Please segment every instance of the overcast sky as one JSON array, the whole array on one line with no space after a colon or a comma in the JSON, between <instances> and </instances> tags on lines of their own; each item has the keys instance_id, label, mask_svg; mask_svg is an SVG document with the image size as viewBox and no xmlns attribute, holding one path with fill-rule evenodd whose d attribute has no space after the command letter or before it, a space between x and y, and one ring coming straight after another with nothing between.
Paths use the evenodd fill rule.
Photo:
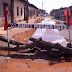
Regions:
<instances>
[{"instance_id":1,"label":"overcast sky","mask_svg":"<svg viewBox=\"0 0 72 72\"><path fill-rule=\"evenodd\" d=\"M45 9L48 13L53 9L57 9L63 7L67 7L72 5L72 0L33 0L28 0L29 2L35 5L39 8L42 9L42 1L43 1L43 9Z\"/></svg>"}]
</instances>

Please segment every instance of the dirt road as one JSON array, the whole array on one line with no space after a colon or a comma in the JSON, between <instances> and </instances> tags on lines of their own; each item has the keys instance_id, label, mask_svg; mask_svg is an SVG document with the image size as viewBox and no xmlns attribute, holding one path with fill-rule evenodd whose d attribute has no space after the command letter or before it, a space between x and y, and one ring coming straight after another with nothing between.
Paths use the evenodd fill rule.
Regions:
<instances>
[{"instance_id":1,"label":"dirt road","mask_svg":"<svg viewBox=\"0 0 72 72\"><path fill-rule=\"evenodd\" d=\"M33 60L29 58L27 59L23 58L25 59L21 59L11 58L12 59L8 62L6 62L0 65L0 72L45 72L43 71L48 72L72 72L72 60L68 61L67 60L63 58L55 60L54 61L54 57L53 60L50 60L47 55L44 56L44 52L43 54L40 54L40 55L47 58L48 59L41 58L35 59L35 58L34 56L34 60ZM63 36L61 36L58 30L50 30L42 29L38 29L36 30L31 30L31 33L30 31L28 32L29 31L24 32L20 30L20 31L18 34L19 29L16 34L15 32L15 35L11 35L13 39L20 41L27 42L28 42L28 38L32 36L32 37L37 38L41 37L44 39L42 40L54 42L58 42L65 46L66 46L66 41ZM45 18L45 20L41 23L44 24L42 23L48 24L48 23L52 24L56 24L55 20L52 19L52 17L47 18L49 17ZM4 51L0 51L0 54L6 54L9 52ZM16 52L11 52L11 54L14 53ZM39 55L35 55L38 56L39 57ZM29 35L26 35L27 34Z\"/></svg>"},{"instance_id":2,"label":"dirt road","mask_svg":"<svg viewBox=\"0 0 72 72\"><path fill-rule=\"evenodd\" d=\"M11 61L9 62L5 62L7 63L2 64L2 69L0 69L0 72L72 72L72 62L65 62L65 60L62 60L59 64L57 61L53 61L51 62L46 60L40 59L36 60L38 59L31 61L33 60L25 59L11 59Z\"/></svg>"}]
</instances>

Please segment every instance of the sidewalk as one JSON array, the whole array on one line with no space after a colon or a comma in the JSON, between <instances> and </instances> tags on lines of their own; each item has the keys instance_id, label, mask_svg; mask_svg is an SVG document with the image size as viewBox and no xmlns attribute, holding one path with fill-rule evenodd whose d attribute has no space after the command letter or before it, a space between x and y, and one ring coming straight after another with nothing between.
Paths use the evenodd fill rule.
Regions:
<instances>
[{"instance_id":1,"label":"sidewalk","mask_svg":"<svg viewBox=\"0 0 72 72\"><path fill-rule=\"evenodd\" d=\"M24 23L28 24L35 24L37 19L38 20L42 17L35 17L37 18L30 19L29 18L28 23L25 22L27 21L17 22L19 24L26 24Z\"/></svg>"}]
</instances>

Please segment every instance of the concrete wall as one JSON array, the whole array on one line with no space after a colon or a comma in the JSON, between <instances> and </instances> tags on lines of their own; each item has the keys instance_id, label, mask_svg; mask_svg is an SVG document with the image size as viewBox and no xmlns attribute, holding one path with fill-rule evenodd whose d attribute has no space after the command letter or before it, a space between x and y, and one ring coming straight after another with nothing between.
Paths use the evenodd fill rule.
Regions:
<instances>
[{"instance_id":1,"label":"concrete wall","mask_svg":"<svg viewBox=\"0 0 72 72\"><path fill-rule=\"evenodd\" d=\"M10 10L11 0L0 0L0 27L4 26L5 18L4 19L4 14L3 3L7 3L8 5L10 17L9 15L8 19L8 23L12 22L11 21L11 14Z\"/></svg>"},{"instance_id":2,"label":"concrete wall","mask_svg":"<svg viewBox=\"0 0 72 72\"><path fill-rule=\"evenodd\" d=\"M33 10L32 7L28 6L29 12L29 19L32 19L33 12L31 11Z\"/></svg>"},{"instance_id":3,"label":"concrete wall","mask_svg":"<svg viewBox=\"0 0 72 72\"><path fill-rule=\"evenodd\" d=\"M37 9L33 7L30 6L28 7L29 11L29 19L31 19L37 17Z\"/></svg>"},{"instance_id":4,"label":"concrete wall","mask_svg":"<svg viewBox=\"0 0 72 72\"><path fill-rule=\"evenodd\" d=\"M18 22L19 21L23 21L24 19L24 2L23 2L19 0L14 0L14 21ZM19 16L17 16L17 6L19 9ZM21 7L22 9L22 16L21 13Z\"/></svg>"}]
</instances>

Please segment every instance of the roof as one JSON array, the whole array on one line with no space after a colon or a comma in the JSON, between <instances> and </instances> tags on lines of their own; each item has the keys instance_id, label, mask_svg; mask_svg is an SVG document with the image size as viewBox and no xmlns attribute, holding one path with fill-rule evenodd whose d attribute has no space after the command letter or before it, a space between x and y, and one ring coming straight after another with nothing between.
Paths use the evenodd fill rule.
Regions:
<instances>
[{"instance_id":1,"label":"roof","mask_svg":"<svg viewBox=\"0 0 72 72\"><path fill-rule=\"evenodd\" d=\"M37 9L38 9L35 5L31 4L28 5L32 7L33 7Z\"/></svg>"},{"instance_id":2,"label":"roof","mask_svg":"<svg viewBox=\"0 0 72 72\"><path fill-rule=\"evenodd\" d=\"M38 9L35 5L31 4L28 2L28 5L34 8ZM27 3L27 0L19 0L26 3Z\"/></svg>"},{"instance_id":3,"label":"roof","mask_svg":"<svg viewBox=\"0 0 72 72\"><path fill-rule=\"evenodd\" d=\"M72 6L71 6L68 8L72 9Z\"/></svg>"},{"instance_id":4,"label":"roof","mask_svg":"<svg viewBox=\"0 0 72 72\"><path fill-rule=\"evenodd\" d=\"M27 0L19 0L23 2L27 2Z\"/></svg>"}]
</instances>

